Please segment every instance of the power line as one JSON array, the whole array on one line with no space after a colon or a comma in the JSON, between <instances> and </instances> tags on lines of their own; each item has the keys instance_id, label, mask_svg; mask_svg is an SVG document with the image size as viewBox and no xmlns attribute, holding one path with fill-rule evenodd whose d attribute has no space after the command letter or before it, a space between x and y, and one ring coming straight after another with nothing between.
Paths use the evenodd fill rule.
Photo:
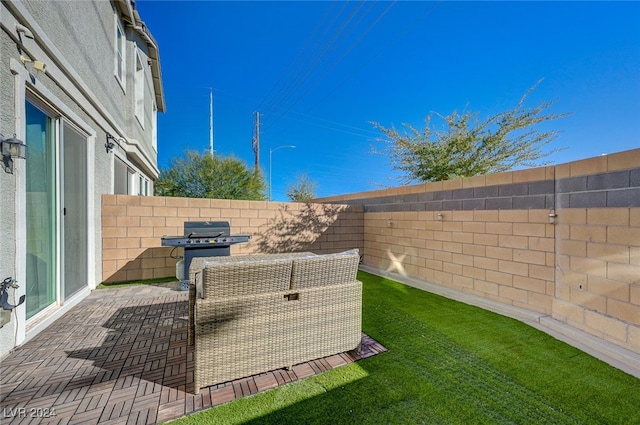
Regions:
<instances>
[{"instance_id":1,"label":"power line","mask_svg":"<svg viewBox=\"0 0 640 425\"><path fill-rule=\"evenodd\" d=\"M286 88L277 93L277 96L269 104L265 111L266 115L270 114L272 110L278 110L313 74L323 62L327 52L331 53L337 46L335 44L336 40L341 34L360 8L363 6L361 2L355 10L354 9L347 18L343 20L338 29L334 31L328 40L323 41L326 35L330 31L341 16L347 5L346 1L339 12L334 17L330 23L324 29L323 33L315 41L312 47L298 65L292 78ZM308 59L313 52L314 54L312 58Z\"/></svg>"},{"instance_id":2,"label":"power line","mask_svg":"<svg viewBox=\"0 0 640 425\"><path fill-rule=\"evenodd\" d=\"M329 13L333 8L336 3L334 2L330 2L330 6L325 12L322 18L319 20L314 29L309 35L301 47L297 52L290 62L287 67L280 76L276 82L271 88L267 94L260 102L258 109L261 110L266 110L267 108L264 104L265 101L270 98L272 94L276 89L283 81L285 77L290 71L293 66L301 55L306 49L308 45L311 40L315 35L322 24L326 19ZM298 63L298 68L300 65Z\"/></svg>"},{"instance_id":3,"label":"power line","mask_svg":"<svg viewBox=\"0 0 640 425\"><path fill-rule=\"evenodd\" d=\"M305 120L297 118L292 118L298 121L340 132L351 134L358 136L363 137L379 136L379 132L372 130L362 128L347 124L342 123L335 121L330 120L291 110L289 113L293 113L295 115L299 115L303 117L310 118L311 120ZM342 127L370 134L364 134L352 132L343 129L338 127ZM335 125L333 126L320 124L312 120L315 120L323 122Z\"/></svg>"},{"instance_id":4,"label":"power line","mask_svg":"<svg viewBox=\"0 0 640 425\"><path fill-rule=\"evenodd\" d=\"M406 27L405 31L401 32L398 36L393 39L382 48L378 50L376 54L371 56L368 61L364 63L354 72L349 73L349 76L331 90L326 93L324 97L309 109L313 109L317 104L322 102L336 91L337 89L356 76L384 52L401 39L408 33L415 28L417 24L428 17L441 2L437 2L423 14L416 19L411 25Z\"/></svg>"},{"instance_id":5,"label":"power line","mask_svg":"<svg viewBox=\"0 0 640 425\"><path fill-rule=\"evenodd\" d=\"M282 112L272 121L271 120L265 129L266 131L274 126L279 121L297 104L312 90L329 75L338 64L355 48L389 11L393 7L397 0L389 5L369 26L342 54L341 56L337 58L325 72L318 78L302 93L297 97L293 103L289 105L287 109ZM292 92L287 99L292 95Z\"/></svg>"}]
</instances>

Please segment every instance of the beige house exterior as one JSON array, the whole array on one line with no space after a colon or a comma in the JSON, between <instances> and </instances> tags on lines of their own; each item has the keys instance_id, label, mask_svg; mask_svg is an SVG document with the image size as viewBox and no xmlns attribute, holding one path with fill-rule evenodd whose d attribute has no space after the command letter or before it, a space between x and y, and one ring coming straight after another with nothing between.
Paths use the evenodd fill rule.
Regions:
<instances>
[{"instance_id":1,"label":"beige house exterior","mask_svg":"<svg viewBox=\"0 0 640 425\"><path fill-rule=\"evenodd\" d=\"M0 244L0 279L9 279L13 284L7 288L8 303L15 306L23 295L26 301L13 309L0 309L0 356L32 337L89 293L101 280L102 245L101 196L107 194L151 195L158 172L157 163L156 116L165 109L157 44L135 9L134 2L114 0L85 2L51 1L3 1L0 5L0 131L6 139L16 138L26 145L26 158L3 156L0 174L0 222L5 243Z\"/></svg>"}]
</instances>

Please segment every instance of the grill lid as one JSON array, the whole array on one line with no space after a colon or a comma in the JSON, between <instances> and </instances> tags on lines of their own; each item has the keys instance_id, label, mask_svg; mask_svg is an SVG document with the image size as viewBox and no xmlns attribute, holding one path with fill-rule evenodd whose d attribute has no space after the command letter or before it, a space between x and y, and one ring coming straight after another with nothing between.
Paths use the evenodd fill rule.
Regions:
<instances>
[{"instance_id":1,"label":"grill lid","mask_svg":"<svg viewBox=\"0 0 640 425\"><path fill-rule=\"evenodd\" d=\"M230 236L230 227L228 222L224 221L217 221L215 222L207 221L201 222L184 222L184 236L188 238L217 238L221 236Z\"/></svg>"}]
</instances>

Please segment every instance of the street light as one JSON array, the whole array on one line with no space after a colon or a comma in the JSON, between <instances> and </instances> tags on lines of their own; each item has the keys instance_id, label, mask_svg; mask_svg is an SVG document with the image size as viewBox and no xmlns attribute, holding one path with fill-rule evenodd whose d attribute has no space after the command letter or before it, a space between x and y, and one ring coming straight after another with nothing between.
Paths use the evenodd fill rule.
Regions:
<instances>
[{"instance_id":1,"label":"street light","mask_svg":"<svg viewBox=\"0 0 640 425\"><path fill-rule=\"evenodd\" d=\"M291 145L283 145L269 150L269 201L273 200L272 199L272 153L277 150L283 148L295 148L295 146Z\"/></svg>"}]
</instances>

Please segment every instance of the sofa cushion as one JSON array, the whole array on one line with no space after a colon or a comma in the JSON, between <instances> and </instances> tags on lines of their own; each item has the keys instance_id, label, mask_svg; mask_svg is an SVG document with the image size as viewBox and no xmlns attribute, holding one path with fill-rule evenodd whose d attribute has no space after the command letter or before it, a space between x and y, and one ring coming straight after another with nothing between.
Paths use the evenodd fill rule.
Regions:
<instances>
[{"instance_id":1,"label":"sofa cushion","mask_svg":"<svg viewBox=\"0 0 640 425\"><path fill-rule=\"evenodd\" d=\"M360 257L357 249L347 251L333 254L318 255L314 257L302 258L297 258L293 259L291 279L291 289L295 289L344 283L356 280Z\"/></svg>"},{"instance_id":2,"label":"sofa cushion","mask_svg":"<svg viewBox=\"0 0 640 425\"><path fill-rule=\"evenodd\" d=\"M202 290L198 289L198 298L210 298L229 297L288 290L290 286L290 280L292 265L292 259L278 259L266 258L261 260L256 259L228 262L208 262L203 265L202 278Z\"/></svg>"},{"instance_id":3,"label":"sofa cushion","mask_svg":"<svg viewBox=\"0 0 640 425\"><path fill-rule=\"evenodd\" d=\"M313 252L295 252L291 253L257 253L232 256L222 256L200 257L196 257L192 260L189 272L189 280L191 284L195 286L195 290L198 298L204 298L203 280L202 271L205 265L210 264L217 264L236 263L246 261L258 260L261 261L275 259L288 259L304 257L315 256Z\"/></svg>"}]
</instances>

